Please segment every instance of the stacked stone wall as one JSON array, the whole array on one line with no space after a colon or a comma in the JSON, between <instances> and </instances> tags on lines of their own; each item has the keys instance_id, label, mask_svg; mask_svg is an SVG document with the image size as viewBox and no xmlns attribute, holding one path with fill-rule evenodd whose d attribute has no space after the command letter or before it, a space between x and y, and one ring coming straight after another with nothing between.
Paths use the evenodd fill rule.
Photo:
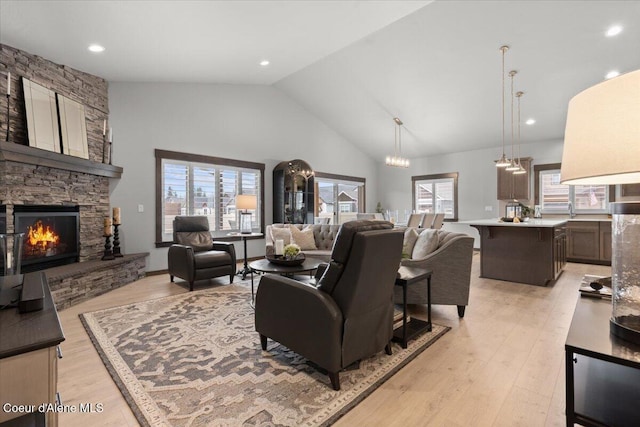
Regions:
<instances>
[{"instance_id":1,"label":"stacked stone wall","mask_svg":"<svg viewBox=\"0 0 640 427\"><path fill-rule=\"evenodd\" d=\"M57 308L65 308L143 277L145 273L147 254L126 255L113 261L100 261L104 250L104 218L110 216L109 178L82 172L65 170L41 165L35 159L32 164L3 159L0 149L0 205L6 205L7 232L14 232L13 212L16 205L53 205L78 206L80 215L80 239L79 263L45 270ZM27 79L78 102L84 106L89 156L89 161L102 164L104 151L103 124L108 118L108 85L104 79L45 59L0 43L0 72L11 72L10 120L7 120L7 104L0 104L0 139L4 142L8 123L9 127L9 143L29 146L22 78ZM0 87L5 88L6 83L2 82Z\"/></svg>"}]
</instances>

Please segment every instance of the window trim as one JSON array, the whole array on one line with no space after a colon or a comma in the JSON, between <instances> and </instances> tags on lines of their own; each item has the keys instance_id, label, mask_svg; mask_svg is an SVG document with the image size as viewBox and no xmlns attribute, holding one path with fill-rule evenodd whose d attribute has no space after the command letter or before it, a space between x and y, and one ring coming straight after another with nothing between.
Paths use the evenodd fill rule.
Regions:
<instances>
[{"instance_id":1,"label":"window trim","mask_svg":"<svg viewBox=\"0 0 640 427\"><path fill-rule=\"evenodd\" d=\"M162 160L173 160L233 167L260 170L260 231L263 235L265 229L264 202L264 196L265 190L264 186L265 164L261 163L203 155L171 151L167 150L155 149L156 169L155 196L156 202L155 217L155 248L170 247L174 243L171 241L163 241L162 224L162 202L163 198L162 177ZM216 237L215 240L226 241L238 240L237 237L229 236L231 237ZM256 240L263 237L255 237ZM250 240L255 238L248 237Z\"/></svg>"},{"instance_id":2,"label":"window trim","mask_svg":"<svg viewBox=\"0 0 640 427\"><path fill-rule=\"evenodd\" d=\"M451 173L446 173L425 175L413 176L411 177L412 183L412 209L414 209L416 205L416 194L415 189L416 185L416 181L433 180L451 178L453 179L454 188L453 190L454 212L454 218L446 218L445 216L444 222L458 222L458 184L459 172L453 172Z\"/></svg>"},{"instance_id":3,"label":"window trim","mask_svg":"<svg viewBox=\"0 0 640 427\"><path fill-rule=\"evenodd\" d=\"M344 181L358 183L362 183L362 197L359 197L358 206L358 212L366 212L366 178L343 175L321 172L314 172L314 178L320 178L321 180L324 178L328 180L339 181ZM318 203L318 199L317 201L318 194L315 195L316 199L314 205L314 215L317 215ZM314 188L315 186L315 180L314 182Z\"/></svg>"},{"instance_id":4,"label":"window trim","mask_svg":"<svg viewBox=\"0 0 640 427\"><path fill-rule=\"evenodd\" d=\"M534 205L540 205L540 172L544 171L553 170L561 170L561 163L554 163L550 164L546 164L534 165ZM608 185L608 204L615 202L615 185ZM576 211L576 215L598 215L602 214L601 212L595 213L591 212L579 211L581 212ZM568 207L566 212L558 211L557 213L555 212L552 214L559 214L568 213ZM570 191L570 198L572 198L573 191ZM574 202L576 200L571 200Z\"/></svg>"}]
</instances>

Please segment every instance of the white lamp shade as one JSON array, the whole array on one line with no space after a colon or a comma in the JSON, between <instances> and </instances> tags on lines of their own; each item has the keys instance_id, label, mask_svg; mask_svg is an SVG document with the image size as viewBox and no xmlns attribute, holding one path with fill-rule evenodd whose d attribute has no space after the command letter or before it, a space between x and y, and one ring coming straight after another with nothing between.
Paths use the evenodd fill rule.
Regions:
<instances>
[{"instance_id":1,"label":"white lamp shade","mask_svg":"<svg viewBox=\"0 0 640 427\"><path fill-rule=\"evenodd\" d=\"M640 69L600 83L576 95L569 103L565 133L561 171L561 183L586 185L595 184L619 184L640 182Z\"/></svg>"},{"instance_id":2,"label":"white lamp shade","mask_svg":"<svg viewBox=\"0 0 640 427\"><path fill-rule=\"evenodd\" d=\"M247 210L252 209L257 209L257 199L256 195L236 195L236 209L243 209Z\"/></svg>"}]
</instances>

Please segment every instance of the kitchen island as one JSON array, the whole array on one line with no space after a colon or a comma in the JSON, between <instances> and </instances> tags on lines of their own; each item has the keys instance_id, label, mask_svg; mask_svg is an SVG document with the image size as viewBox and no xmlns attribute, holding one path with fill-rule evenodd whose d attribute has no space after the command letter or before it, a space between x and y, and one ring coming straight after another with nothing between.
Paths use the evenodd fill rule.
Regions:
<instances>
[{"instance_id":1,"label":"kitchen island","mask_svg":"<svg viewBox=\"0 0 640 427\"><path fill-rule=\"evenodd\" d=\"M481 265L481 277L515 282L542 286L546 286L548 282L556 279L561 273L566 263L566 220L532 219L526 222L515 223L511 222L502 222L496 219L461 221L478 229L480 235Z\"/></svg>"}]
</instances>

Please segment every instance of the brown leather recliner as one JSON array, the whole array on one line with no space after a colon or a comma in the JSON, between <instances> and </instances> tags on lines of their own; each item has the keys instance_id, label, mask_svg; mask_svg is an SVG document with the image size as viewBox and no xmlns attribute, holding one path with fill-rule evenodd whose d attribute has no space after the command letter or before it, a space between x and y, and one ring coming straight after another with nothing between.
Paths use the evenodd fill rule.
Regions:
<instances>
[{"instance_id":1,"label":"brown leather recliner","mask_svg":"<svg viewBox=\"0 0 640 427\"><path fill-rule=\"evenodd\" d=\"M327 370L334 389L340 390L339 371L362 358L368 357L384 349L391 355L390 343L393 335L393 289L402 253L403 232L394 231L392 223L381 221L362 220L344 223L338 233L332 252L331 260L318 282L318 287L277 275L266 275L260 281L255 304L255 329L260 335L262 348L266 351L267 337L280 343Z\"/></svg>"},{"instance_id":2,"label":"brown leather recliner","mask_svg":"<svg viewBox=\"0 0 640 427\"><path fill-rule=\"evenodd\" d=\"M225 275L229 275L231 284L236 273L236 258L234 245L229 242L213 241L210 231L207 216L176 216L173 222L173 238L175 243L169 248L168 257L168 268L171 282L175 281L173 277L178 277L188 282L191 291L196 280L208 279Z\"/></svg>"}]
</instances>

